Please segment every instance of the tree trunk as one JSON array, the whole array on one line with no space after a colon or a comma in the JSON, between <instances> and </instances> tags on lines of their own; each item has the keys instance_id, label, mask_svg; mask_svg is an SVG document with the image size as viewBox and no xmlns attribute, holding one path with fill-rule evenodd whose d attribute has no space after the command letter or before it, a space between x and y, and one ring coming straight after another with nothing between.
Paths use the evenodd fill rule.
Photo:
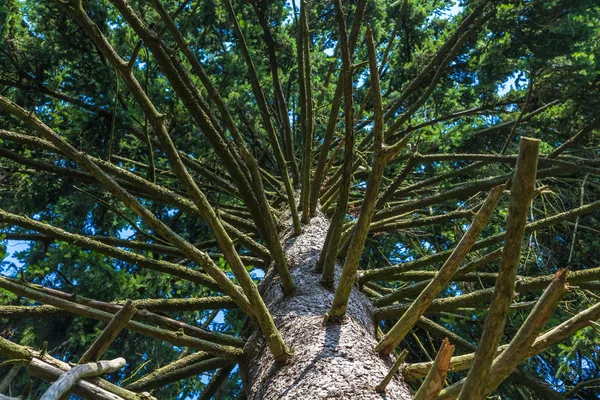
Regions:
<instances>
[{"instance_id":1,"label":"tree trunk","mask_svg":"<svg viewBox=\"0 0 600 400\"><path fill-rule=\"evenodd\" d=\"M291 225L283 237L288 262L297 290L292 296L284 297L279 280L272 268L261 283L260 288L268 308L272 314L286 344L291 347L294 354L292 361L286 365L275 365L273 358L260 334L254 333L246 345L247 362L243 370L248 400L285 399L412 399L409 388L396 376L389 384L385 395L376 392L374 388L384 377L392 365L391 358L382 358L373 350L376 344L372 305L370 300L362 293L355 289L351 294L346 321L341 324L324 322L324 316L331 306L334 293L320 284L320 275L314 271L330 223L319 210L309 225L305 226L302 235L293 238ZM337 284L341 270L340 266L336 265L335 280Z\"/></svg>"}]
</instances>

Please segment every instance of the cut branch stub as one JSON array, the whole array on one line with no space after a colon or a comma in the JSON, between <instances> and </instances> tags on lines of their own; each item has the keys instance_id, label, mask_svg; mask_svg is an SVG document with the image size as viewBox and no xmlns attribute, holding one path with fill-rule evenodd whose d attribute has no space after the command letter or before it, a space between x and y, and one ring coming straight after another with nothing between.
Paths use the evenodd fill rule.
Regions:
<instances>
[{"instance_id":1,"label":"cut branch stub","mask_svg":"<svg viewBox=\"0 0 600 400\"><path fill-rule=\"evenodd\" d=\"M447 337L443 342L437 355L424 381L420 387L413 400L435 400L443 387L455 346L451 345Z\"/></svg>"}]
</instances>

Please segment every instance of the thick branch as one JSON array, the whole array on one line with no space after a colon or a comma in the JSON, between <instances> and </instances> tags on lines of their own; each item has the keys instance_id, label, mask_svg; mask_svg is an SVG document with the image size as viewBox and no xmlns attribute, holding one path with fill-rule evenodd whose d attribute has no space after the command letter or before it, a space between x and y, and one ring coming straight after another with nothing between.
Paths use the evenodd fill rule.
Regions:
<instances>
[{"instance_id":1,"label":"thick branch","mask_svg":"<svg viewBox=\"0 0 600 400\"><path fill-rule=\"evenodd\" d=\"M69 364L51 357L41 352L35 351L33 349L13 343L5 339L0 336L0 354L12 359L22 359L29 360L28 371L34 376L50 382L55 381L66 371L72 367ZM157 400L147 393L143 394L137 394L117 386L99 378L89 378L86 380L79 380L73 388L73 393L82 397L103 400Z\"/></svg>"},{"instance_id":2,"label":"thick branch","mask_svg":"<svg viewBox=\"0 0 600 400\"><path fill-rule=\"evenodd\" d=\"M528 211L534 194L539 144L539 140L522 137L520 141L520 149L514 178L512 180L509 211L501 265L492 302L487 315L483 331L472 367L469 372L459 398L463 400L479 400L485 397L485 387L481 383L486 382L489 376L497 347L504 329L506 319L513 296L515 287L515 280L520 260L521 249Z\"/></svg>"},{"instance_id":3,"label":"thick branch","mask_svg":"<svg viewBox=\"0 0 600 400\"><path fill-rule=\"evenodd\" d=\"M119 358L109 361L102 361L80 365L76 366L65 372L50 386L39 400L56 400L60 399L70 391L80 379L98 376L117 371L124 367L126 363L125 358Z\"/></svg>"},{"instance_id":4,"label":"thick branch","mask_svg":"<svg viewBox=\"0 0 600 400\"><path fill-rule=\"evenodd\" d=\"M100 358L112 343L123 329L126 328L127 324L136 312L136 308L131 300L128 300L118 312L113 317L109 323L105 328L100 335L80 359L78 363L82 364L90 362L98 361Z\"/></svg>"},{"instance_id":5,"label":"thick branch","mask_svg":"<svg viewBox=\"0 0 600 400\"><path fill-rule=\"evenodd\" d=\"M215 369L235 365L233 361L218 357L210 358L206 353L198 352L175 361L160 368L127 386L127 389L137 392L141 392L159 387L209 371Z\"/></svg>"}]
</instances>

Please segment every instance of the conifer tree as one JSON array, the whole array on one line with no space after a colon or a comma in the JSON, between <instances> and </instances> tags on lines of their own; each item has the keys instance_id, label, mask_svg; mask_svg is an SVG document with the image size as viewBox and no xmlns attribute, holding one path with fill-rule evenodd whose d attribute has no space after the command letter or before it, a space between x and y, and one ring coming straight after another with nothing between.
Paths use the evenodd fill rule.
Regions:
<instances>
[{"instance_id":1,"label":"conifer tree","mask_svg":"<svg viewBox=\"0 0 600 400\"><path fill-rule=\"evenodd\" d=\"M507 1L453 0L412 1L122 0L7 0L0 8L0 232L3 259L0 269L0 398L61 399L72 395L93 399L373 399L596 398L599 375L600 211L600 5L594 0Z\"/></svg>"}]
</instances>

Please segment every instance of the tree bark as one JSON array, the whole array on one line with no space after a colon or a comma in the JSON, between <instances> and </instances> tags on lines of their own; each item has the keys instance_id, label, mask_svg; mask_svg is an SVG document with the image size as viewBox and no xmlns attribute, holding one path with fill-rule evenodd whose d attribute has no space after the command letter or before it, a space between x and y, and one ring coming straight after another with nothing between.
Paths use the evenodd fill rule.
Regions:
<instances>
[{"instance_id":1,"label":"tree bark","mask_svg":"<svg viewBox=\"0 0 600 400\"><path fill-rule=\"evenodd\" d=\"M302 235L293 236L291 223L286 226L282 236L290 270L297 289L291 296L284 296L279 279L271 269L259 285L264 300L286 344L291 347L294 354L292 360L286 365L276 364L261 335L257 332L250 337L245 348L247 359L242 368L248 400L287 399L412 399L411 391L397 374L388 385L386 394L376 392L375 388L387 374L394 361L389 357L381 357L374 350L376 343L372 304L366 295L354 288L349 299L347 317L343 323L325 323L324 318L332 303L334 292L320 284L320 275L315 270L330 222L319 210L309 224L304 226ZM335 282L337 286L341 270L341 265L335 264Z\"/></svg>"}]
</instances>

